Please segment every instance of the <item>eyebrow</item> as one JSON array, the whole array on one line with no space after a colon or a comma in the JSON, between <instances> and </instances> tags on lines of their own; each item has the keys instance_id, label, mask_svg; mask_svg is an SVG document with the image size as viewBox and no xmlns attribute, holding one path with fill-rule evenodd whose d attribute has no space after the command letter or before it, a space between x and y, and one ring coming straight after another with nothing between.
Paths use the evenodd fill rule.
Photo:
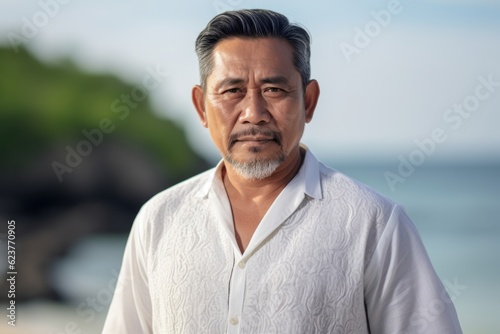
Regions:
<instances>
[{"instance_id":1,"label":"eyebrow","mask_svg":"<svg viewBox=\"0 0 500 334\"><path fill-rule=\"evenodd\" d=\"M262 84L288 84L289 80L284 76L282 76L278 75L278 76L267 77L260 80L261 85ZM216 87L219 88L229 86L237 85L241 84L245 82L245 80L241 78L229 77L222 80L218 83Z\"/></svg>"},{"instance_id":2,"label":"eyebrow","mask_svg":"<svg viewBox=\"0 0 500 334\"><path fill-rule=\"evenodd\" d=\"M274 84L288 84L289 82L287 78L283 76L277 75L279 76L276 76L264 78L261 80L260 81L261 83Z\"/></svg>"}]
</instances>

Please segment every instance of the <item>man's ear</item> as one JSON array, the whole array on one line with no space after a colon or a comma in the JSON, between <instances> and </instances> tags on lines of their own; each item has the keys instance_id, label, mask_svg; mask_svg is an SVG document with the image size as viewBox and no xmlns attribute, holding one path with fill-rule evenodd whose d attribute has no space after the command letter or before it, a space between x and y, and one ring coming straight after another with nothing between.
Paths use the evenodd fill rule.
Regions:
<instances>
[{"instance_id":1,"label":"man's ear","mask_svg":"<svg viewBox=\"0 0 500 334\"><path fill-rule=\"evenodd\" d=\"M192 90L192 101L193 105L196 110L202 124L205 128L208 126L208 123L205 111L204 94L202 87L199 85L195 85Z\"/></svg>"},{"instance_id":2,"label":"man's ear","mask_svg":"<svg viewBox=\"0 0 500 334\"><path fill-rule=\"evenodd\" d=\"M320 91L319 85L317 81L313 79L314 80L310 80L306 87L305 95L304 100L305 98L305 119L306 123L308 123L312 120L317 103L318 99L319 99Z\"/></svg>"}]
</instances>

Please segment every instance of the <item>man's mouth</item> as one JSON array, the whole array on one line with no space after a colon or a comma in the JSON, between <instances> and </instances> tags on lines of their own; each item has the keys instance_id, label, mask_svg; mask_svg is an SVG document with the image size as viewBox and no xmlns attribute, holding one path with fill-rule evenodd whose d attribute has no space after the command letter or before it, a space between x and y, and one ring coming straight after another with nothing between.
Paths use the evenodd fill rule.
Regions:
<instances>
[{"instance_id":1,"label":"man's mouth","mask_svg":"<svg viewBox=\"0 0 500 334\"><path fill-rule=\"evenodd\" d=\"M257 145L261 145L269 143L274 142L279 145L281 144L281 137L280 133L276 131L266 130L260 130L252 129L238 133L232 134L229 139L229 150L237 143L248 143Z\"/></svg>"},{"instance_id":2,"label":"man's mouth","mask_svg":"<svg viewBox=\"0 0 500 334\"><path fill-rule=\"evenodd\" d=\"M273 137L255 136L256 137L250 136L242 136L244 137L240 137L235 141L242 142L263 142L274 141L274 139Z\"/></svg>"}]
</instances>

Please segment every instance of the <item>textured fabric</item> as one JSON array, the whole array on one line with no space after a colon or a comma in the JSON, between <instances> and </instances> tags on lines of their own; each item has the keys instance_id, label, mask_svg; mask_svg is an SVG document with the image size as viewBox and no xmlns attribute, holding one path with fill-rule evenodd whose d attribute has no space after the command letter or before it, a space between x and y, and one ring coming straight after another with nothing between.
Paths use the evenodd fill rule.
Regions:
<instances>
[{"instance_id":1,"label":"textured fabric","mask_svg":"<svg viewBox=\"0 0 500 334\"><path fill-rule=\"evenodd\" d=\"M400 207L367 187L318 162L308 150L303 165L296 176L279 195L257 228L245 252L241 253L236 243L230 206L220 175L222 163L215 168L160 193L143 206L135 221L127 244L119 280L103 332L107 334L136 333L340 333L440 333L461 333L454 307L434 271L417 232L411 222ZM438 312L426 317L430 304L440 302Z\"/></svg>"}]
</instances>

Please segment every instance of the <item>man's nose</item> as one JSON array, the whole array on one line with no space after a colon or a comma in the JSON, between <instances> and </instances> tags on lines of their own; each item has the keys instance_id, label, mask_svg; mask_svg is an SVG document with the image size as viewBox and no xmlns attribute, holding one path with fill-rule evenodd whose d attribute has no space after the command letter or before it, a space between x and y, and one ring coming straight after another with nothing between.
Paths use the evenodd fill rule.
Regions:
<instances>
[{"instance_id":1,"label":"man's nose","mask_svg":"<svg viewBox=\"0 0 500 334\"><path fill-rule=\"evenodd\" d=\"M249 89L241 105L242 109L239 118L240 123L262 124L269 123L271 119L271 116L268 110L268 106L266 101L258 89L254 90Z\"/></svg>"}]
</instances>

